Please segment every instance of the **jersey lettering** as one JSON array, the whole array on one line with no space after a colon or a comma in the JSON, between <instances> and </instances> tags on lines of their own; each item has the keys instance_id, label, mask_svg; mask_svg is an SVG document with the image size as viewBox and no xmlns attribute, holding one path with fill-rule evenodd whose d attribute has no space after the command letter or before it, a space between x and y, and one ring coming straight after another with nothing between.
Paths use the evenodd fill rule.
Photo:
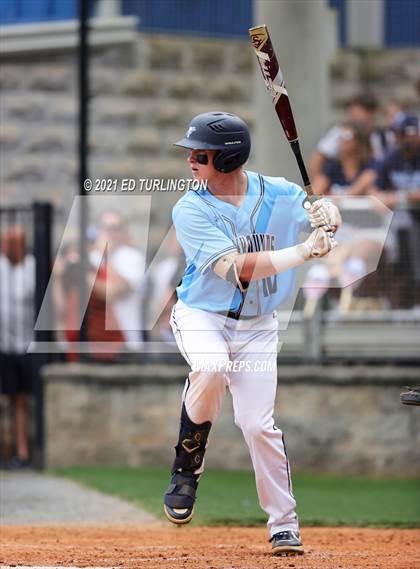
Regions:
<instances>
[{"instance_id":1,"label":"jersey lettering","mask_svg":"<svg viewBox=\"0 0 420 569\"><path fill-rule=\"evenodd\" d=\"M238 236L235 240L240 253L242 254L262 251L275 250L275 235L263 233L255 233L251 234ZM277 275L261 279L264 297L267 297L277 292Z\"/></svg>"},{"instance_id":2,"label":"jersey lettering","mask_svg":"<svg viewBox=\"0 0 420 569\"><path fill-rule=\"evenodd\" d=\"M271 234L259 233L258 234L254 233L255 234L242 235L238 236L235 240L237 246L241 254L261 251L274 250L275 246L275 235Z\"/></svg>"}]
</instances>

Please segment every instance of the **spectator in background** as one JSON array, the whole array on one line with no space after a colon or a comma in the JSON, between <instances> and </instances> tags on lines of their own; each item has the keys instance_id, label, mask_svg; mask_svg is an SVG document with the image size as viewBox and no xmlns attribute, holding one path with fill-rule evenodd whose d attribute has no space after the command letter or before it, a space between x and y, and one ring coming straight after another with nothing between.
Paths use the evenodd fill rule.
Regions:
<instances>
[{"instance_id":1,"label":"spectator in background","mask_svg":"<svg viewBox=\"0 0 420 569\"><path fill-rule=\"evenodd\" d=\"M406 113L409 112L409 104L401 99L393 98L386 103L385 108L385 118L388 131L389 129L394 135L394 125L400 120L401 120Z\"/></svg>"},{"instance_id":2,"label":"spectator in background","mask_svg":"<svg viewBox=\"0 0 420 569\"><path fill-rule=\"evenodd\" d=\"M378 197L385 205L394 210L394 214L391 226L389 243L390 249L390 257L400 277L399 281L400 285L404 276L408 277L405 295L397 300L397 304L408 306L419 302L420 274L420 144L419 119L414 113L398 114L394 127L396 139L396 148L387 155L383 162L379 164L375 185L369 193Z\"/></svg>"},{"instance_id":3,"label":"spectator in background","mask_svg":"<svg viewBox=\"0 0 420 569\"><path fill-rule=\"evenodd\" d=\"M366 194L369 188L373 184L375 177L375 162L372 158L369 133L363 126L353 122L346 122L337 130L337 157L325 160L321 171L313 180L313 188L315 193L320 195L331 194L361 195Z\"/></svg>"},{"instance_id":4,"label":"spectator in background","mask_svg":"<svg viewBox=\"0 0 420 569\"><path fill-rule=\"evenodd\" d=\"M112 362L137 361L139 349L143 339L143 329L144 255L137 249L131 245L125 224L120 214L116 212L107 212L102 215L99 228L95 235L95 240L88 243L88 257L89 263L86 276L86 286L89 297L85 318L90 358L100 362ZM79 311L80 307L80 294L79 277L81 273L79 247L78 242L74 241L64 245L53 267L54 295L59 330L65 331L63 339L67 344L67 356L70 361L77 361L79 358L74 348L80 337Z\"/></svg>"},{"instance_id":5,"label":"spectator in background","mask_svg":"<svg viewBox=\"0 0 420 569\"><path fill-rule=\"evenodd\" d=\"M383 131L377 128L375 124L378 107L378 101L371 93L360 93L349 100L346 107L347 120L351 122L359 125L367 131L372 149L372 155L374 159L382 159L386 154L388 147L387 137ZM341 125L335 125L320 139L317 148L310 160L310 167L311 177L314 178L319 175L322 171L325 161L329 159L337 159L339 150Z\"/></svg>"},{"instance_id":6,"label":"spectator in background","mask_svg":"<svg viewBox=\"0 0 420 569\"><path fill-rule=\"evenodd\" d=\"M404 206L418 206L420 199L420 144L419 119L414 113L405 113L399 115L393 126L396 137L396 148L388 154L384 160L378 166L375 187L371 192L379 197L388 207L395 208L399 205Z\"/></svg>"},{"instance_id":7,"label":"spectator in background","mask_svg":"<svg viewBox=\"0 0 420 569\"><path fill-rule=\"evenodd\" d=\"M339 305L339 311L347 311L349 306L358 304L353 300L353 293L361 294L360 279L366 274L368 265L371 259L380 255L380 240L374 231L363 230L358 224L359 212L345 217L346 222L340 229L338 235L340 247L335 250L320 264L314 264L307 274L304 284L304 294L306 301L305 310L308 315L315 309L317 303L327 291L330 281L336 280L342 288ZM323 165L322 172L313 179L314 193L320 195L330 195L339 197L367 195L374 182L376 175L376 162L372 157L369 132L363 125L353 122L345 122L337 131L338 150L336 158L328 158ZM371 288L378 289L368 278L363 287L368 291L372 306L378 307L378 303L374 299L377 294L377 289L372 295Z\"/></svg>"},{"instance_id":8,"label":"spectator in background","mask_svg":"<svg viewBox=\"0 0 420 569\"><path fill-rule=\"evenodd\" d=\"M387 139L388 152L394 149L396 145L396 140L394 128L394 124L404 116L408 112L409 108L408 103L400 99L392 98L386 103L385 108L385 125L386 123L385 131L386 141Z\"/></svg>"},{"instance_id":9,"label":"spectator in background","mask_svg":"<svg viewBox=\"0 0 420 569\"><path fill-rule=\"evenodd\" d=\"M97 238L90 254L90 262L96 269L102 267L106 272L106 279L95 279L95 275L91 272L90 283L96 296L100 299L108 301L115 317L116 323L123 336L126 355L131 355L135 360L143 338L143 305L145 258L142 252L131 245L126 223L117 211L108 211L101 216Z\"/></svg>"},{"instance_id":10,"label":"spectator in background","mask_svg":"<svg viewBox=\"0 0 420 569\"><path fill-rule=\"evenodd\" d=\"M78 350L74 347L80 340L80 289L79 280L81 273L79 243L75 240L65 243L55 261L53 271L53 288L55 311L57 322L57 339L63 343L63 351L70 362L79 361ZM96 361L106 363L117 359L124 346L124 338L116 323L112 308L106 305L106 300L99 297L93 290L88 302L85 317L85 322L87 326L87 339L89 343L89 357ZM102 266L97 270L91 265L88 269L86 288L88 288L92 277L106 283L106 268ZM110 347L109 351L97 349L98 343L102 344L107 343Z\"/></svg>"},{"instance_id":11,"label":"spectator in background","mask_svg":"<svg viewBox=\"0 0 420 569\"><path fill-rule=\"evenodd\" d=\"M30 463L29 440L29 420L28 399L33 391L33 371L31 354L27 353L27 349L34 338L34 303L35 281L35 262L33 256L27 253L25 233L21 227L15 226L6 230L1 239L0 270L0 392L9 396L12 406L15 440L15 455L8 464L9 468L18 469L28 467Z\"/></svg>"}]
</instances>

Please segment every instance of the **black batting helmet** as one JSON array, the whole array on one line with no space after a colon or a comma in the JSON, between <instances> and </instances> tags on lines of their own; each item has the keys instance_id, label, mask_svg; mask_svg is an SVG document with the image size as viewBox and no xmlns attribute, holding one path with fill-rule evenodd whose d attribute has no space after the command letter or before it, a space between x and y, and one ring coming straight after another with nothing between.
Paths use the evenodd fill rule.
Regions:
<instances>
[{"instance_id":1,"label":"black batting helmet","mask_svg":"<svg viewBox=\"0 0 420 569\"><path fill-rule=\"evenodd\" d=\"M185 137L173 144L174 145L190 149L203 150L218 150L213 160L213 165L217 170L224 173L229 173L243 165L249 157L251 145L250 136L248 127L244 121L238 117L232 114L223 112L206 112L198 115L192 119L187 130Z\"/></svg>"}]
</instances>

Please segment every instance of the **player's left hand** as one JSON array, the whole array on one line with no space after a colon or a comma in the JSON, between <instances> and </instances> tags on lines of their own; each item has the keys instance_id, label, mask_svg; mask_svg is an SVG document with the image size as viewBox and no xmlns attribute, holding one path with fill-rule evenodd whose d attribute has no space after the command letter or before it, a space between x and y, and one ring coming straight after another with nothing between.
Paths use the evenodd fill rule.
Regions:
<instances>
[{"instance_id":1,"label":"player's left hand","mask_svg":"<svg viewBox=\"0 0 420 569\"><path fill-rule=\"evenodd\" d=\"M311 227L316 228L322 227L326 230L331 231L335 233L342 223L342 219L338 208L333 203L326 199L323 198L313 203L308 212Z\"/></svg>"}]
</instances>

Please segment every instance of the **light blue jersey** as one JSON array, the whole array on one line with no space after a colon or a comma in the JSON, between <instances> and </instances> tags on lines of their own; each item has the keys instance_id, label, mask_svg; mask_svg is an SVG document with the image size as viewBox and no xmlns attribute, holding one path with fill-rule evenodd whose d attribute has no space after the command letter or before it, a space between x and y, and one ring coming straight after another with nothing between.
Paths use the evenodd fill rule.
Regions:
<instances>
[{"instance_id":1,"label":"light blue jersey","mask_svg":"<svg viewBox=\"0 0 420 569\"><path fill-rule=\"evenodd\" d=\"M272 313L287 299L293 290L295 270L291 269L280 274L251 282L246 293L242 293L239 288L219 277L212 269L213 264L222 256L230 252L242 253L286 248L298 244L299 232L310 231L310 225L302 203L306 195L299 186L282 178L269 177L246 171L248 182L247 193L241 205L237 207L218 198L207 190L190 191L180 199L173 209L173 220L177 238L186 256L186 269L181 283L177 290L178 296L187 306L213 312L239 312L243 316L258 316Z\"/></svg>"}]
</instances>

